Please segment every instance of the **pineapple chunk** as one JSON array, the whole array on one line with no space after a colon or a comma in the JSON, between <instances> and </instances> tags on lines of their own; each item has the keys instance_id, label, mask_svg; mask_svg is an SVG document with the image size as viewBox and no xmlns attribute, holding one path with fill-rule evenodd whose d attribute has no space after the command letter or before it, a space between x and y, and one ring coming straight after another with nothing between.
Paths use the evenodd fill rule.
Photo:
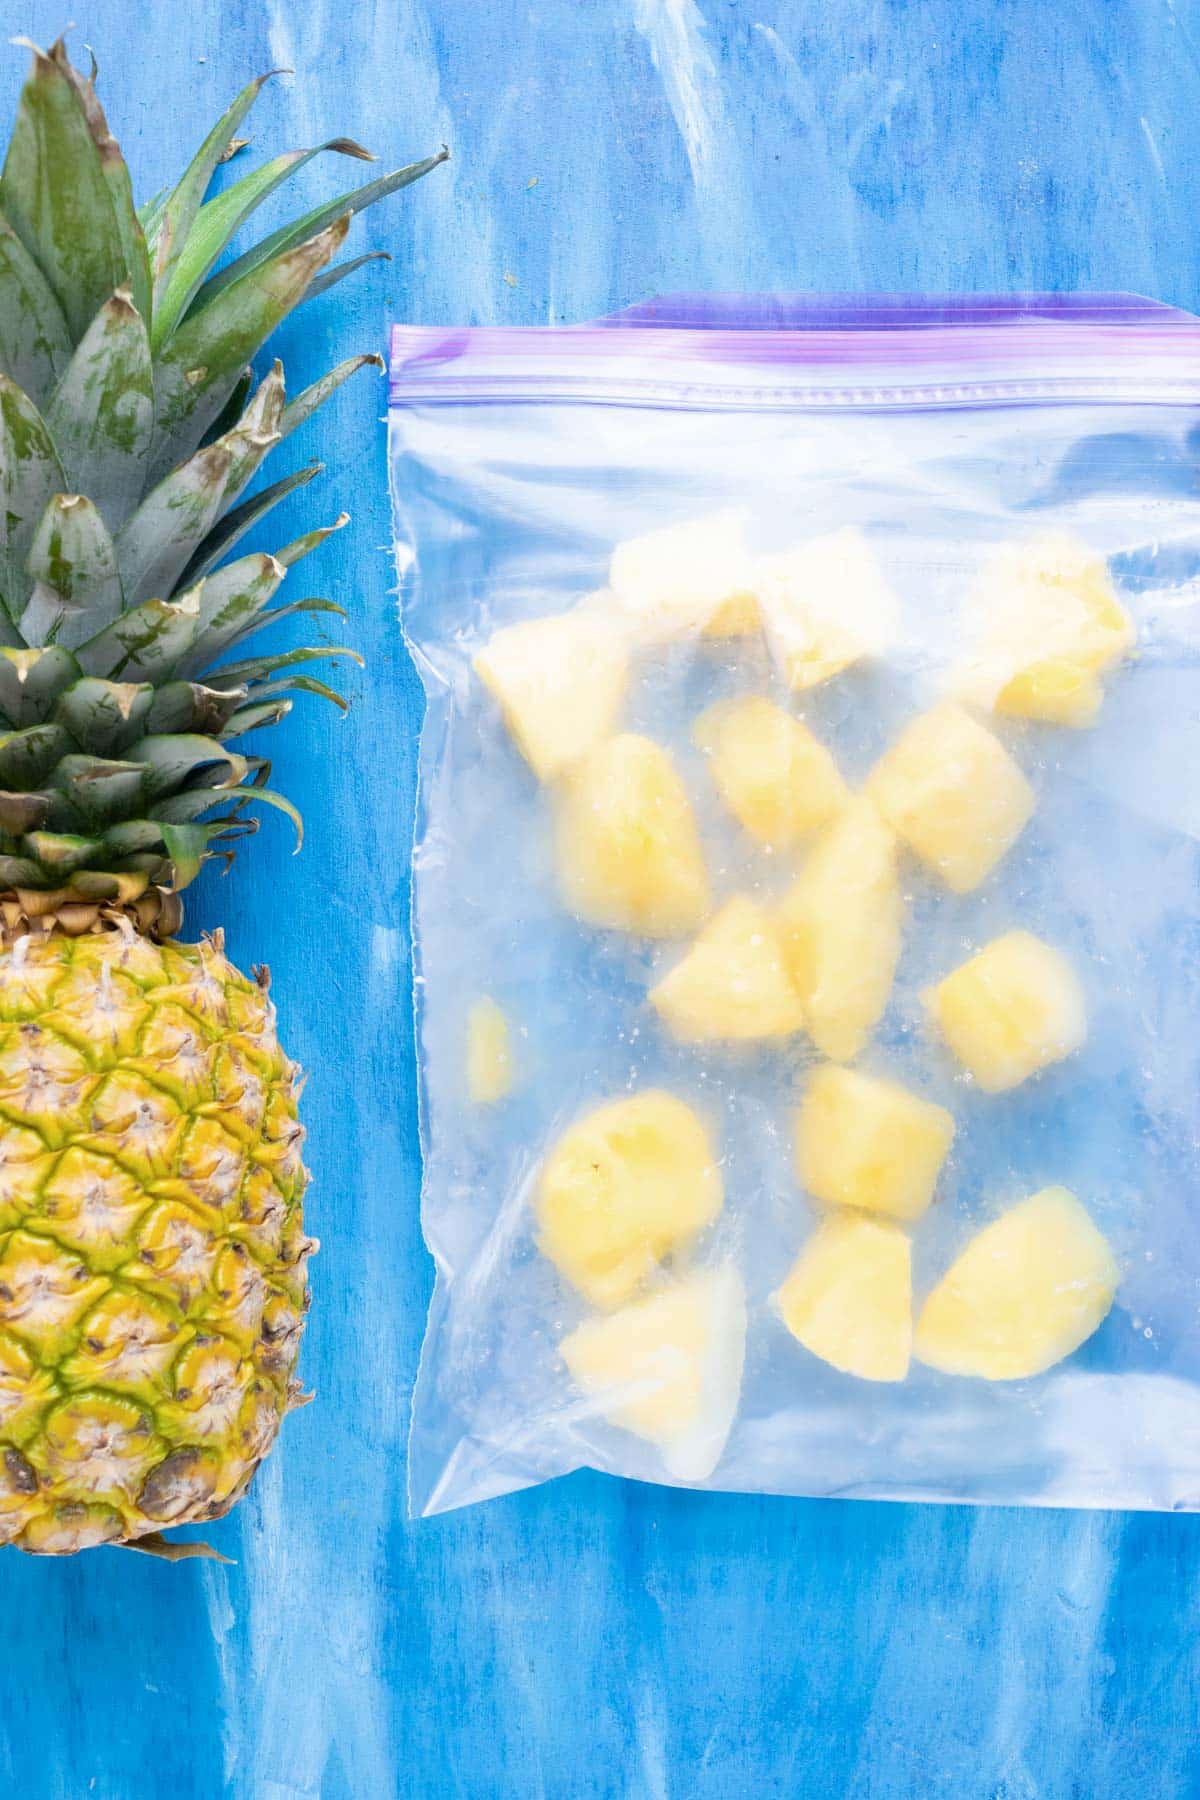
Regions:
<instances>
[{"instance_id":1,"label":"pineapple chunk","mask_svg":"<svg viewBox=\"0 0 1200 1800\"><path fill-rule=\"evenodd\" d=\"M834 1061L851 1060L862 1050L888 1003L900 950L903 907L897 872L895 837L868 800L852 800L821 836L779 910L778 923L785 962L803 1004L808 1031L820 1052Z\"/></svg>"},{"instance_id":2,"label":"pineapple chunk","mask_svg":"<svg viewBox=\"0 0 1200 1800\"><path fill-rule=\"evenodd\" d=\"M914 720L876 766L866 789L888 821L919 858L956 893L970 892L987 877L1018 837L1034 811L1034 794L1019 767L993 735L954 703L944 703Z\"/></svg>"},{"instance_id":3,"label":"pineapple chunk","mask_svg":"<svg viewBox=\"0 0 1200 1800\"><path fill-rule=\"evenodd\" d=\"M469 1010L467 1029L467 1072L469 1097L474 1105L492 1105L507 1097L514 1086L514 1066L508 1021L503 1011L489 996L476 1001Z\"/></svg>"},{"instance_id":4,"label":"pineapple chunk","mask_svg":"<svg viewBox=\"0 0 1200 1800\"><path fill-rule=\"evenodd\" d=\"M1075 972L1062 954L1026 931L1013 931L995 939L925 995L928 1010L950 1047L985 1092L998 1093L1015 1087L1035 1073L1077 1050L1086 1040L1087 1027L1084 995Z\"/></svg>"},{"instance_id":5,"label":"pineapple chunk","mask_svg":"<svg viewBox=\"0 0 1200 1800\"><path fill-rule=\"evenodd\" d=\"M1099 1327L1111 1308L1120 1274L1110 1247L1076 1197L1064 1187L1050 1187L1012 1207L971 1240L927 1300L916 1326L915 1353L923 1363L948 1373L1002 1380L1038 1375L1073 1352Z\"/></svg>"},{"instance_id":6,"label":"pineapple chunk","mask_svg":"<svg viewBox=\"0 0 1200 1800\"><path fill-rule=\"evenodd\" d=\"M728 1266L714 1271L697 1271L610 1316L587 1321L561 1342L560 1351L578 1387L606 1399L605 1416L611 1423L658 1445L669 1472L684 1481L705 1481L719 1462L736 1412L740 1394L747 1314L742 1284L735 1270Z\"/></svg>"},{"instance_id":7,"label":"pineapple chunk","mask_svg":"<svg viewBox=\"0 0 1200 1800\"><path fill-rule=\"evenodd\" d=\"M731 635L756 613L753 565L743 543L743 509L727 509L706 517L654 530L619 544L612 553L609 580L617 605L637 635L659 642L709 629L713 635Z\"/></svg>"},{"instance_id":8,"label":"pineapple chunk","mask_svg":"<svg viewBox=\"0 0 1200 1800\"><path fill-rule=\"evenodd\" d=\"M762 630L761 608L757 596L749 591L735 593L730 599L723 602L707 621L702 634L705 638L724 639L754 635Z\"/></svg>"},{"instance_id":9,"label":"pineapple chunk","mask_svg":"<svg viewBox=\"0 0 1200 1800\"><path fill-rule=\"evenodd\" d=\"M541 781L552 780L612 731L625 695L629 660L621 634L596 610L579 608L564 615L526 621L500 629L473 661L475 672L497 701L507 727L523 756Z\"/></svg>"},{"instance_id":10,"label":"pineapple chunk","mask_svg":"<svg viewBox=\"0 0 1200 1800\"><path fill-rule=\"evenodd\" d=\"M686 1041L759 1039L786 1036L804 1028L804 1010L787 974L773 920L764 909L748 897L734 897L705 928L685 956L650 993L650 1001L676 1038Z\"/></svg>"},{"instance_id":11,"label":"pineapple chunk","mask_svg":"<svg viewBox=\"0 0 1200 1800\"><path fill-rule=\"evenodd\" d=\"M722 800L742 825L759 843L782 850L823 824L844 804L848 794L832 755L803 724L763 696L749 696L738 700L716 703L695 720L693 740L709 757L711 774Z\"/></svg>"},{"instance_id":12,"label":"pineapple chunk","mask_svg":"<svg viewBox=\"0 0 1200 1800\"><path fill-rule=\"evenodd\" d=\"M896 1225L855 1212L834 1213L819 1224L777 1295L777 1305L788 1330L807 1349L837 1369L867 1380L894 1382L904 1380L910 1364L912 1333L911 1247L907 1235Z\"/></svg>"},{"instance_id":13,"label":"pineapple chunk","mask_svg":"<svg viewBox=\"0 0 1200 1800\"><path fill-rule=\"evenodd\" d=\"M1079 540L1064 534L1048 534L1021 545L1005 547L985 573L975 604L982 620L980 645L964 681L964 693L997 711L1024 718L1077 727L1091 725L1103 700L1099 674L1129 652L1134 643L1133 625L1116 597L1105 561Z\"/></svg>"},{"instance_id":14,"label":"pineapple chunk","mask_svg":"<svg viewBox=\"0 0 1200 1800\"><path fill-rule=\"evenodd\" d=\"M661 747L645 737L624 733L598 746L563 778L557 796L556 839L560 890L566 907L587 923L652 937L680 937L695 929L707 913L709 902L707 875L690 800L672 761Z\"/></svg>"},{"instance_id":15,"label":"pineapple chunk","mask_svg":"<svg viewBox=\"0 0 1200 1800\"><path fill-rule=\"evenodd\" d=\"M773 657L793 689L802 690L823 683L865 657L881 655L894 636L898 603L862 531L847 528L808 540L783 553L759 558L757 574L764 631Z\"/></svg>"},{"instance_id":16,"label":"pineapple chunk","mask_svg":"<svg viewBox=\"0 0 1200 1800\"><path fill-rule=\"evenodd\" d=\"M540 1249L592 1304L609 1310L628 1302L665 1257L686 1247L719 1213L723 1204L723 1185L706 1128L690 1107L664 1090L648 1090L602 1105L571 1126L550 1150L541 1174L537 1198Z\"/></svg>"},{"instance_id":17,"label":"pineapple chunk","mask_svg":"<svg viewBox=\"0 0 1200 1800\"><path fill-rule=\"evenodd\" d=\"M828 1064L813 1074L796 1119L795 1151L798 1178L808 1193L825 1206L849 1206L910 1222L920 1217L931 1203L939 1174L956 1132L951 1113L895 1083Z\"/></svg>"}]
</instances>

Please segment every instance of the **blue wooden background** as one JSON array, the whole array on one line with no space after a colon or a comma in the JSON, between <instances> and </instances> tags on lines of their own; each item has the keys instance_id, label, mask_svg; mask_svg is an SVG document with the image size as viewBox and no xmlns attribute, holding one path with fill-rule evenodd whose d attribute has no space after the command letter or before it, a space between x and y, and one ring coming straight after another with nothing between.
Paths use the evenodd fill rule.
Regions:
<instances>
[{"instance_id":1,"label":"blue wooden background","mask_svg":"<svg viewBox=\"0 0 1200 1800\"><path fill-rule=\"evenodd\" d=\"M295 721L276 766L309 818L302 858L270 823L244 866L199 888L189 916L196 929L225 920L239 961L269 959L290 1046L309 1068L313 1225L324 1241L303 1367L319 1402L291 1420L251 1499L212 1536L235 1565L163 1565L112 1550L57 1564L6 1554L0 1564L0 1792L37 1800L390 1799L609 1800L1178 1800L1200 1793L1200 1519L897 1507L686 1495L585 1477L415 1526L404 1518L404 1430L431 1270L419 1242L405 879L418 703L390 597L381 385L360 377L298 447L330 463L317 506L355 519L323 552L324 587L351 607L353 638L371 659L346 724L314 708ZM292 322L281 340L296 385L338 356L383 344L387 320L573 322L663 290L699 287L1139 289L1188 306L1200 302L1200 0L156 0L3 0L2 23L47 42L72 13L101 61L101 92L144 194L164 182L234 89L263 67L289 66L256 111L258 144L282 149L350 131L395 163L451 141L454 161L356 227L359 244L393 254ZM0 55L0 111L6 120L24 68L19 50ZM312 201L354 172L316 164L301 179Z\"/></svg>"}]
</instances>

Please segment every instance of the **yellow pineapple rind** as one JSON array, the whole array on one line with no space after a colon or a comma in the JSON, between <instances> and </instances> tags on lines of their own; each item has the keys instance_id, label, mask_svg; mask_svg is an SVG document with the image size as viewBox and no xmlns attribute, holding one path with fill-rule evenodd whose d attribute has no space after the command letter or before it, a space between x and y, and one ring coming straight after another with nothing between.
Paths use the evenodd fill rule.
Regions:
<instances>
[{"instance_id":1,"label":"yellow pineapple rind","mask_svg":"<svg viewBox=\"0 0 1200 1800\"><path fill-rule=\"evenodd\" d=\"M54 1555L219 1516L243 1490L289 1407L306 1299L305 1263L315 1245L304 1234L298 1071L279 1046L266 989L230 965L218 939L198 945L156 944L126 928L82 937L24 937L0 956L0 1541Z\"/></svg>"}]
</instances>

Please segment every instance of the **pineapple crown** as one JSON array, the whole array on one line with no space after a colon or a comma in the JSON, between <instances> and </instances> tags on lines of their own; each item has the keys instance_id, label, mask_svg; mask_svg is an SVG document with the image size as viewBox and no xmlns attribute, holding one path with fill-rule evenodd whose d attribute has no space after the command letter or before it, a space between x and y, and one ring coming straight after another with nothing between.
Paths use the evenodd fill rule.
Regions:
<instances>
[{"instance_id":1,"label":"pineapple crown","mask_svg":"<svg viewBox=\"0 0 1200 1800\"><path fill-rule=\"evenodd\" d=\"M330 267L356 212L425 175L448 151L371 180L283 225L217 268L233 236L275 189L322 151L374 160L348 138L278 156L206 198L216 168L247 143L236 134L268 75L251 81L212 128L177 184L136 209L128 170L95 94L95 64L87 78L72 66L60 39L47 53L34 46L0 180L0 891L15 892L28 916L112 905L145 909L147 894L186 887L204 861L256 827L259 804L283 810L302 834L297 808L269 786L270 761L229 746L286 715L297 691L345 704L308 666L357 654L330 643L220 660L266 628L296 613L343 612L331 601L310 597L272 605L290 569L344 522L345 516L270 553L230 556L240 538L321 469L313 462L242 498L267 457L357 369L382 360L369 354L346 360L289 401L278 361L256 384L248 363L291 309L331 287L370 258L363 255Z\"/></svg>"}]
</instances>

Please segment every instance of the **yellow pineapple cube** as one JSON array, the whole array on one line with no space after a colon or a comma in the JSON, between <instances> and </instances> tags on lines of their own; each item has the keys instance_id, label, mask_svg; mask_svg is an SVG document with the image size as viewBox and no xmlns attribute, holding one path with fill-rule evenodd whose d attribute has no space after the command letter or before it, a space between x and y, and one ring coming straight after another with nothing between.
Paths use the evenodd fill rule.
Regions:
<instances>
[{"instance_id":1,"label":"yellow pineapple cube","mask_svg":"<svg viewBox=\"0 0 1200 1800\"><path fill-rule=\"evenodd\" d=\"M859 1054L888 1004L900 951L904 908L898 879L895 837L868 799L852 800L818 838L798 878L780 905L777 920L785 962L803 1005L809 1034L822 1054L835 1061L850 1060Z\"/></svg>"},{"instance_id":2,"label":"yellow pineapple cube","mask_svg":"<svg viewBox=\"0 0 1200 1800\"><path fill-rule=\"evenodd\" d=\"M1068 534L1045 534L1027 543L1003 548L990 562L975 598L980 642L963 680L963 693L1002 714L1082 728L1094 723L1104 694L1098 676L1132 649L1135 639L1132 623L1117 598L1105 560Z\"/></svg>"},{"instance_id":3,"label":"yellow pineapple cube","mask_svg":"<svg viewBox=\"0 0 1200 1800\"><path fill-rule=\"evenodd\" d=\"M1064 1187L1050 1187L1013 1206L972 1239L924 1303L915 1334L915 1354L925 1364L948 1373L1005 1381L1039 1374L1072 1353L1099 1327L1111 1308L1120 1276L1111 1248L1076 1197Z\"/></svg>"},{"instance_id":4,"label":"yellow pineapple cube","mask_svg":"<svg viewBox=\"0 0 1200 1800\"><path fill-rule=\"evenodd\" d=\"M954 703L944 703L915 719L876 765L866 789L886 819L920 859L956 893L970 892L986 878L1019 836L1034 811L1034 795L1020 768L995 736Z\"/></svg>"},{"instance_id":5,"label":"yellow pineapple cube","mask_svg":"<svg viewBox=\"0 0 1200 1800\"><path fill-rule=\"evenodd\" d=\"M745 829L762 844L783 850L830 819L845 802L848 793L833 757L806 726L764 696L751 696L713 704L695 722L692 739L709 757L710 772L722 800Z\"/></svg>"},{"instance_id":6,"label":"yellow pineapple cube","mask_svg":"<svg viewBox=\"0 0 1200 1800\"><path fill-rule=\"evenodd\" d=\"M509 1026L505 1013L491 997L483 997L473 1003L468 1013L467 1032L467 1077L469 1098L475 1105L492 1105L507 1097L513 1088L515 1072Z\"/></svg>"},{"instance_id":7,"label":"yellow pineapple cube","mask_svg":"<svg viewBox=\"0 0 1200 1800\"><path fill-rule=\"evenodd\" d=\"M1088 1031L1083 991L1074 970L1062 954L1028 932L1017 930L995 939L926 994L928 1011L949 1046L984 1091L992 1094L1009 1090L1047 1066L1070 1055L1084 1043Z\"/></svg>"},{"instance_id":8,"label":"yellow pineapple cube","mask_svg":"<svg viewBox=\"0 0 1200 1800\"><path fill-rule=\"evenodd\" d=\"M612 731L624 699L628 674L628 653L621 635L596 607L584 606L563 615L525 621L500 629L473 661L475 672L499 704L506 726L526 761L541 781L552 780Z\"/></svg>"},{"instance_id":9,"label":"yellow pineapple cube","mask_svg":"<svg viewBox=\"0 0 1200 1800\"><path fill-rule=\"evenodd\" d=\"M650 1001L675 1037L685 1041L742 1040L783 1037L804 1029L804 1010L788 976L772 916L762 907L747 897L735 897L712 919L680 962L651 990Z\"/></svg>"},{"instance_id":10,"label":"yellow pineapple cube","mask_svg":"<svg viewBox=\"0 0 1200 1800\"><path fill-rule=\"evenodd\" d=\"M696 1271L607 1317L589 1320L564 1339L559 1349L576 1384L586 1393L601 1397L608 1422L660 1446L667 1469L681 1481L706 1481L719 1461L735 1416L740 1394L746 1327L746 1308L742 1284L735 1270L729 1266L710 1271Z\"/></svg>"},{"instance_id":11,"label":"yellow pineapple cube","mask_svg":"<svg viewBox=\"0 0 1200 1800\"><path fill-rule=\"evenodd\" d=\"M756 594L749 591L737 592L718 607L705 624L702 636L711 639L726 639L753 635L761 631L762 621L760 605Z\"/></svg>"},{"instance_id":12,"label":"yellow pineapple cube","mask_svg":"<svg viewBox=\"0 0 1200 1800\"><path fill-rule=\"evenodd\" d=\"M536 1198L540 1250L591 1303L607 1310L629 1302L665 1257L685 1249L723 1206L723 1183L706 1127L689 1105L663 1090L647 1090L602 1105L569 1127L550 1150L542 1169Z\"/></svg>"},{"instance_id":13,"label":"yellow pineapple cube","mask_svg":"<svg viewBox=\"0 0 1200 1800\"><path fill-rule=\"evenodd\" d=\"M714 635L727 635L753 617L752 630L757 623L753 565L743 542L744 511L733 507L708 516L653 530L618 545L611 556L609 584L618 610L635 635L655 643L714 628Z\"/></svg>"},{"instance_id":14,"label":"yellow pineapple cube","mask_svg":"<svg viewBox=\"0 0 1200 1800\"><path fill-rule=\"evenodd\" d=\"M698 927L710 906L707 875L690 799L668 753L651 739L624 733L598 746L564 777L557 790L556 845L560 892L567 908L587 923L656 938L683 936Z\"/></svg>"},{"instance_id":15,"label":"yellow pineapple cube","mask_svg":"<svg viewBox=\"0 0 1200 1800\"><path fill-rule=\"evenodd\" d=\"M905 1379L910 1363L912 1335L911 1247L907 1235L894 1224L853 1212L839 1212L824 1219L809 1239L775 1299L787 1329L808 1350L841 1371L870 1381L895 1382Z\"/></svg>"},{"instance_id":16,"label":"yellow pineapple cube","mask_svg":"<svg viewBox=\"0 0 1200 1800\"><path fill-rule=\"evenodd\" d=\"M864 534L855 528L846 528L807 540L782 553L759 558L757 578L764 631L774 659L793 689L802 690L821 684L863 658L882 655L895 635L897 600Z\"/></svg>"},{"instance_id":17,"label":"yellow pineapple cube","mask_svg":"<svg viewBox=\"0 0 1200 1800\"><path fill-rule=\"evenodd\" d=\"M936 1182L956 1132L952 1114L896 1083L837 1066L825 1065L814 1072L797 1115L795 1140L796 1170L803 1188L822 1205L853 1207L910 1222L922 1216L933 1199Z\"/></svg>"}]
</instances>

